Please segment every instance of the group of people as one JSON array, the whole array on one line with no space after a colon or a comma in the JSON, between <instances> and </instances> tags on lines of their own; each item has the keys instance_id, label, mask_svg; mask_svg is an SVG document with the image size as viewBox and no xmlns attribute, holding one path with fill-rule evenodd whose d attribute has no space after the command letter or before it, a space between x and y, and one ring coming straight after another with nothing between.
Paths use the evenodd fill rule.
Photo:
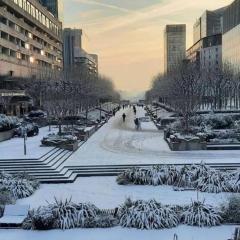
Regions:
<instances>
[{"instance_id":1,"label":"group of people","mask_svg":"<svg viewBox=\"0 0 240 240\"><path fill-rule=\"evenodd\" d=\"M134 122L135 126L136 131L137 130L140 130L141 128L141 122L139 118L135 117ZM126 117L127 117L125 113L123 113L122 116L123 123L125 123L126 119ZM135 116L136 116L137 112L136 106L133 106L133 111Z\"/></svg>"}]
</instances>

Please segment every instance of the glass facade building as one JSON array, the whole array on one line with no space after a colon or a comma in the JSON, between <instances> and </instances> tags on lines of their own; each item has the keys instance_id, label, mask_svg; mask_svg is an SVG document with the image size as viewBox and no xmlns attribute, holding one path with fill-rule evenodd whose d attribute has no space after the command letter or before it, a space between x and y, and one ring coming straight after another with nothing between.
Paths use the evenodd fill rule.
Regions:
<instances>
[{"instance_id":1,"label":"glass facade building","mask_svg":"<svg viewBox=\"0 0 240 240\"><path fill-rule=\"evenodd\" d=\"M177 64L185 58L186 52L186 25L184 24L180 24L178 25L167 25L165 29L164 38L164 72L166 73L170 71L175 68Z\"/></svg>"},{"instance_id":2,"label":"glass facade building","mask_svg":"<svg viewBox=\"0 0 240 240\"><path fill-rule=\"evenodd\" d=\"M226 8L226 7L222 8L221 8L214 11L205 11L202 16L198 19L194 25L193 29L193 33L194 43L198 42L199 40L203 38L221 33L222 33L223 29L223 22L222 20L224 12Z\"/></svg>"},{"instance_id":3,"label":"glass facade building","mask_svg":"<svg viewBox=\"0 0 240 240\"><path fill-rule=\"evenodd\" d=\"M228 6L224 14L223 19L223 62L232 64L237 71L239 71L240 67L240 0L235 0L232 4Z\"/></svg>"},{"instance_id":4,"label":"glass facade building","mask_svg":"<svg viewBox=\"0 0 240 240\"><path fill-rule=\"evenodd\" d=\"M63 4L62 0L41 0L42 3L48 10L49 11L62 22L63 22Z\"/></svg>"}]
</instances>

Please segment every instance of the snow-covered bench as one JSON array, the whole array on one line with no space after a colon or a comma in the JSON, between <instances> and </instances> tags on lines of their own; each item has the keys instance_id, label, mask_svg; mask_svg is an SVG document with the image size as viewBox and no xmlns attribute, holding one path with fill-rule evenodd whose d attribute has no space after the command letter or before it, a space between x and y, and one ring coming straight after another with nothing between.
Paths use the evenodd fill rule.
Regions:
<instances>
[{"instance_id":1,"label":"snow-covered bench","mask_svg":"<svg viewBox=\"0 0 240 240\"><path fill-rule=\"evenodd\" d=\"M13 228L17 227L21 227L21 226L23 222L26 218L28 214L30 207L29 205L6 205L5 207L4 214L2 218L0 218L0 227Z\"/></svg>"}]
</instances>

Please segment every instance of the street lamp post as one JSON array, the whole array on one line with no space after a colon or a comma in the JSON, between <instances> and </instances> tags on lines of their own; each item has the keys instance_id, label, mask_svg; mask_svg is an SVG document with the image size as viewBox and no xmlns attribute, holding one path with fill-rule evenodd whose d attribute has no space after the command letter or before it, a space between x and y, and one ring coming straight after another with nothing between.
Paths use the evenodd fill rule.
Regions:
<instances>
[{"instance_id":1,"label":"street lamp post","mask_svg":"<svg viewBox=\"0 0 240 240\"><path fill-rule=\"evenodd\" d=\"M26 144L27 138L27 127L25 123L23 126L23 131L22 135L23 133L24 145L24 155L27 155L27 148Z\"/></svg>"}]
</instances>

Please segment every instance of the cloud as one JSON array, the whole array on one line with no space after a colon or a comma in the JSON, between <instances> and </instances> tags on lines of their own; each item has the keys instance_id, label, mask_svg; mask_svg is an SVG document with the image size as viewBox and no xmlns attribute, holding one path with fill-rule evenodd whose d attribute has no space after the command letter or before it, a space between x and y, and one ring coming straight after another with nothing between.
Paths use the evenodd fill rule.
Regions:
<instances>
[{"instance_id":1,"label":"cloud","mask_svg":"<svg viewBox=\"0 0 240 240\"><path fill-rule=\"evenodd\" d=\"M130 10L125 8L119 7L115 5L107 4L105 3L92 0L74 0L75 2L82 3L90 5L98 6L110 9L119 11L125 13L133 12Z\"/></svg>"}]
</instances>

